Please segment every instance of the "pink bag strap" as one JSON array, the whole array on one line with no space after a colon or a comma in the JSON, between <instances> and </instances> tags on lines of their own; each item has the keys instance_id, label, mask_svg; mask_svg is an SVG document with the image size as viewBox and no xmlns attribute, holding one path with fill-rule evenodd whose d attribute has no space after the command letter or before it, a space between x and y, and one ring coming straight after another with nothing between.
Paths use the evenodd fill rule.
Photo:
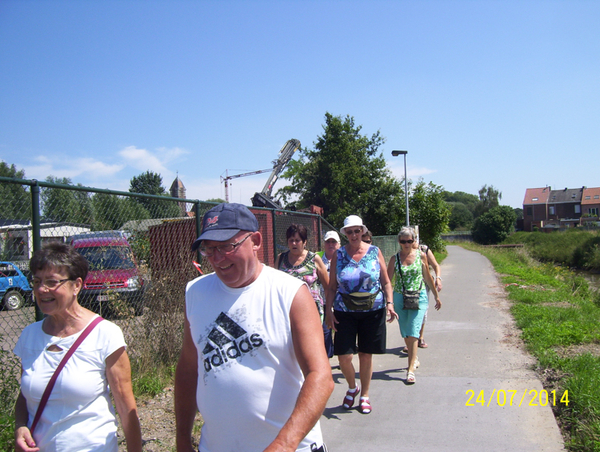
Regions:
<instances>
[{"instance_id":1,"label":"pink bag strap","mask_svg":"<svg viewBox=\"0 0 600 452\"><path fill-rule=\"evenodd\" d=\"M33 421L30 430L32 434L35 429L48 400L51 392L61 371L64 367L69 359L83 341L95 327L99 323L104 320L102 317L98 316L86 327L67 352L57 367L47 385L41 399Z\"/></svg>"}]
</instances>

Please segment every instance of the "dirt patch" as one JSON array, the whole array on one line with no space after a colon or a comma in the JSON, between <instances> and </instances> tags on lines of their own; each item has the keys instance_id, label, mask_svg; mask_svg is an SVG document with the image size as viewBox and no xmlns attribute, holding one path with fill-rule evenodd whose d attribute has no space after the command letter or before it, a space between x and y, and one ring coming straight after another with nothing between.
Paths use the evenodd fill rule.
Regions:
<instances>
[{"instance_id":1,"label":"dirt patch","mask_svg":"<svg viewBox=\"0 0 600 452\"><path fill-rule=\"evenodd\" d=\"M148 452L174 452L176 449L175 433L174 394L173 387L166 387L162 393L153 398L140 400L137 401L142 434L143 446L143 451ZM126 446L123 433L120 425L118 433L120 443L119 448L119 452L126 452ZM196 418L197 423L202 422L199 413ZM196 442L193 446L197 449L198 444Z\"/></svg>"},{"instance_id":2,"label":"dirt patch","mask_svg":"<svg viewBox=\"0 0 600 452\"><path fill-rule=\"evenodd\" d=\"M495 285L487 286L493 290L487 294L494 299L481 305L496 309L503 313L505 317L505 321L501 324L502 332L502 338L500 342L510 347L514 347L524 352L523 357L525 359L526 365L530 366L534 364L535 360L526 350L526 347L521 337L521 330L518 329L510 310L513 303L507 296L506 290L501 288L504 287L496 273L498 283Z\"/></svg>"},{"instance_id":3,"label":"dirt patch","mask_svg":"<svg viewBox=\"0 0 600 452\"><path fill-rule=\"evenodd\" d=\"M589 353L595 357L600 357L600 344L592 343L586 344L579 344L566 347L560 347L554 348L560 358L565 358L572 357L576 355L581 355Z\"/></svg>"},{"instance_id":4,"label":"dirt patch","mask_svg":"<svg viewBox=\"0 0 600 452\"><path fill-rule=\"evenodd\" d=\"M541 303L542 306L554 307L563 308L579 308L579 306L569 302L564 301L562 302L551 302Z\"/></svg>"}]
</instances>

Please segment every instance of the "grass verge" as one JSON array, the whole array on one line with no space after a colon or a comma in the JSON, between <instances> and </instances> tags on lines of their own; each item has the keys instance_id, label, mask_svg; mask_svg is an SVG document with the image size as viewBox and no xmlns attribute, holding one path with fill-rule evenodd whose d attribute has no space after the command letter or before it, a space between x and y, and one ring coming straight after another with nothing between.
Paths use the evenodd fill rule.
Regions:
<instances>
[{"instance_id":1,"label":"grass verge","mask_svg":"<svg viewBox=\"0 0 600 452\"><path fill-rule=\"evenodd\" d=\"M600 293L592 290L585 279L564 268L547 263L541 263L532 258L524 248L488 248L469 243L463 243L464 248L481 253L489 259L505 285L509 299L514 302L511 310L527 348L538 360L538 372L546 389L555 391L562 396L568 391L568 403L557 403L553 410L565 440L565 447L570 451L600 451Z\"/></svg>"}]
</instances>

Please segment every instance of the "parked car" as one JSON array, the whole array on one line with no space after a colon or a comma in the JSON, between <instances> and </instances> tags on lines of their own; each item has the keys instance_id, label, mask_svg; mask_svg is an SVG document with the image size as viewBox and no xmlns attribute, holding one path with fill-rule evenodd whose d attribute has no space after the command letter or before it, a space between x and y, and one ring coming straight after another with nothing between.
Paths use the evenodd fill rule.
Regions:
<instances>
[{"instance_id":1,"label":"parked car","mask_svg":"<svg viewBox=\"0 0 600 452\"><path fill-rule=\"evenodd\" d=\"M125 314L130 309L137 315L143 315L143 299L145 287L145 282L141 275L130 246L126 238L117 236L92 236L85 239L85 235L80 235L72 241L73 248L86 258L89 264L89 271L78 299L82 305L101 315L106 316Z\"/></svg>"},{"instance_id":2,"label":"parked car","mask_svg":"<svg viewBox=\"0 0 600 452\"><path fill-rule=\"evenodd\" d=\"M123 238L128 239L130 235L124 231L118 230L106 230L102 231L93 231L76 234L68 237L67 242L71 245L73 245L74 241L79 239L100 238L105 238L103 237L112 238Z\"/></svg>"},{"instance_id":3,"label":"parked car","mask_svg":"<svg viewBox=\"0 0 600 452\"><path fill-rule=\"evenodd\" d=\"M28 302L32 301L32 289L26 276L14 263L4 261L0 261L0 298L2 301L2 306L7 310L16 310L22 308Z\"/></svg>"}]
</instances>

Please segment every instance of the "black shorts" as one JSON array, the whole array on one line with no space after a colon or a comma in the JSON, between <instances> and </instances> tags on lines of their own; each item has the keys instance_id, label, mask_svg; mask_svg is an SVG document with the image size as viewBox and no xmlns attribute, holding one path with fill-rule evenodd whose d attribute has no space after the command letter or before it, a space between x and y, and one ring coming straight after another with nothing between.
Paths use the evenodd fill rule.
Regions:
<instances>
[{"instance_id":1,"label":"black shorts","mask_svg":"<svg viewBox=\"0 0 600 452\"><path fill-rule=\"evenodd\" d=\"M334 354L339 355L354 354L358 352L373 354L384 354L386 351L386 308L373 311L364 312L352 311L347 312L341 311L333 311L337 321L334 342ZM357 346L357 335L358 337L358 349Z\"/></svg>"}]
</instances>

